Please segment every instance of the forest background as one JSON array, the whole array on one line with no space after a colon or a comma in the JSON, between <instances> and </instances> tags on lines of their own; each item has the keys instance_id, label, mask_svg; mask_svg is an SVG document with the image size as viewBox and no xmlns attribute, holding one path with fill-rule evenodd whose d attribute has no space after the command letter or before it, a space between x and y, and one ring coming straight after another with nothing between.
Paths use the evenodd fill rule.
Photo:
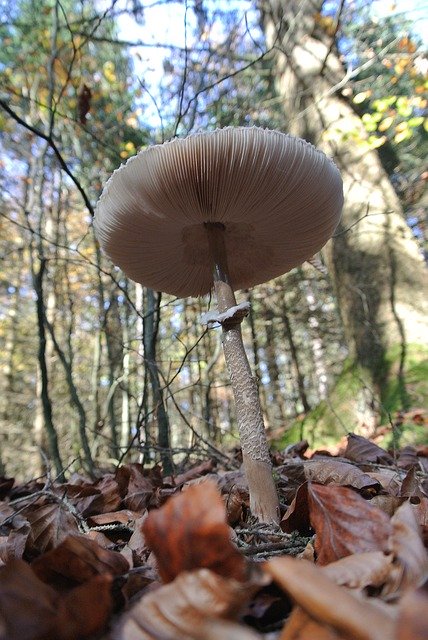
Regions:
<instances>
[{"instance_id":1,"label":"forest background","mask_svg":"<svg viewBox=\"0 0 428 640\"><path fill-rule=\"evenodd\" d=\"M211 299L175 299L144 288L127 279L99 250L92 228L93 211L105 181L118 165L144 147L196 131L228 126L263 126L299 135L324 150L337 164L344 180L345 206L341 226L323 252L287 275L239 295L239 302L249 300L252 310L242 329L259 389L269 435L278 448L305 437L312 446L329 446L350 431L381 439L390 448L427 438L422 410L428 394L426 279L427 84L428 56L416 28L423 14L409 16L386 4L382 15L365 1L189 0L185 2L65 0L21 0L0 3L0 226L1 283L0 334L0 410L1 472L30 479L49 468L60 479L74 471L108 469L123 461L162 462L165 469L208 456L220 457L238 442L231 393L221 353L221 330L200 323ZM158 24L159 5L166 6L174 28Z\"/></svg>"}]
</instances>

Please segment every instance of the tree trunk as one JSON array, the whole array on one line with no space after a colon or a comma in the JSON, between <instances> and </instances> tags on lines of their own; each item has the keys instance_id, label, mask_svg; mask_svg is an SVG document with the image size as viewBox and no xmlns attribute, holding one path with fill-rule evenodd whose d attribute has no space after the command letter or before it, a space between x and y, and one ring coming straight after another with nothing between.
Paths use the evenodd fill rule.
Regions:
<instances>
[{"instance_id":1,"label":"tree trunk","mask_svg":"<svg viewBox=\"0 0 428 640\"><path fill-rule=\"evenodd\" d=\"M341 172L344 183L345 205L341 224L326 251L326 257L334 282L338 303L351 356L360 367L364 379L380 401L385 397L392 375L402 376L408 342L423 344L428 328L427 302L424 293L426 289L426 271L417 246L404 219L400 204L376 151L368 149L367 136L363 124L342 92L345 74L333 41L334 37L323 29L321 21L317 20L323 5L321 0L298 1L261 0L259 4L268 45L274 47L275 74L278 94L282 98L287 130L291 133L303 137L332 156ZM387 356L398 350L399 366L394 373L389 368Z\"/></svg>"},{"instance_id":2,"label":"tree trunk","mask_svg":"<svg viewBox=\"0 0 428 640\"><path fill-rule=\"evenodd\" d=\"M33 269L33 284L36 297L37 324L39 341L38 356L38 360L40 375L40 400L43 413L44 425L48 440L50 456L54 464L58 480L64 481L64 467L60 456L57 435L53 420L52 404L49 392L49 384L48 371L46 359L46 309L44 301L43 284L43 277L46 265L46 260L42 258L38 269Z\"/></svg>"},{"instance_id":3,"label":"tree trunk","mask_svg":"<svg viewBox=\"0 0 428 640\"><path fill-rule=\"evenodd\" d=\"M160 381L159 372L156 360L157 332L159 320L159 310L160 294L156 297L155 291L148 289L146 291L146 315L144 321L144 335L143 333L145 362L148 369L152 393L152 399L154 412L156 416L158 432L158 441L164 473L169 474L173 472L170 447L170 431L168 415L166 411L164 402L163 391Z\"/></svg>"},{"instance_id":4,"label":"tree trunk","mask_svg":"<svg viewBox=\"0 0 428 640\"><path fill-rule=\"evenodd\" d=\"M302 405L304 413L308 413L310 410L310 406L306 395L305 382L301 367L297 349L294 338L288 311L284 298L282 301L281 315L283 323L284 333L288 343L290 351L290 357L295 370L295 374L299 396L300 401Z\"/></svg>"},{"instance_id":5,"label":"tree trunk","mask_svg":"<svg viewBox=\"0 0 428 640\"><path fill-rule=\"evenodd\" d=\"M285 408L284 403L285 391L281 390L280 371L277 360L278 350L275 340L276 330L274 325L275 319L275 312L266 305L264 312L266 341L265 348L266 361L270 383L269 385L271 398L270 409L273 426L283 425L285 415Z\"/></svg>"}]
</instances>

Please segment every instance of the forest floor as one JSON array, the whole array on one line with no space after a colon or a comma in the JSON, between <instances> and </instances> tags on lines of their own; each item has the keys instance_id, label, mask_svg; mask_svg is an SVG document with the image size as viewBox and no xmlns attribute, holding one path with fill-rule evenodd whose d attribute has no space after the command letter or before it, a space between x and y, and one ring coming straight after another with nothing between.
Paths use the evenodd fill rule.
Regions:
<instances>
[{"instance_id":1,"label":"forest floor","mask_svg":"<svg viewBox=\"0 0 428 640\"><path fill-rule=\"evenodd\" d=\"M255 522L249 513L247 487L241 470L220 469L215 460L204 460L174 477L163 477L158 467L147 469L138 464L127 464L93 481L74 475L64 485L46 479L20 484L4 477L0 482L0 640L67 640L90 639L115 640L257 640L421 640L428 637L428 557L428 447L407 447L392 454L365 438L350 434L334 456L325 451L309 452L307 443L301 442L273 455L274 472L281 503L281 522L278 528Z\"/></svg>"}]
</instances>

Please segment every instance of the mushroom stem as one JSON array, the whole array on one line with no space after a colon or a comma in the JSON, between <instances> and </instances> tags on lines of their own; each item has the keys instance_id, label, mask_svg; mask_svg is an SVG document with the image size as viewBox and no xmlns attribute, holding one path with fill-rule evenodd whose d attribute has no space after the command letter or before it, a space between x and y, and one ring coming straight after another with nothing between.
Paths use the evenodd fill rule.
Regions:
<instances>
[{"instance_id":1,"label":"mushroom stem","mask_svg":"<svg viewBox=\"0 0 428 640\"><path fill-rule=\"evenodd\" d=\"M263 523L279 523L279 506L277 494L272 475L272 469L260 401L256 381L252 374L243 343L240 324L243 317L228 319L222 323L223 335L223 349L234 395L244 468L249 488L251 513ZM225 240L225 227L220 223L205 223L210 250L214 265L214 287L217 298L218 309L221 314L237 304L229 276Z\"/></svg>"}]
</instances>

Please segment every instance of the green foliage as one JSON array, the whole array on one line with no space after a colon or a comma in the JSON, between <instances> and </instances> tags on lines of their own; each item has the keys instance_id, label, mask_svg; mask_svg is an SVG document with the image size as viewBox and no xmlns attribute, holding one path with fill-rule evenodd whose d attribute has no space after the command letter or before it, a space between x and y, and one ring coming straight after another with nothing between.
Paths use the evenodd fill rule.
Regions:
<instances>
[{"instance_id":1,"label":"green foliage","mask_svg":"<svg viewBox=\"0 0 428 640\"><path fill-rule=\"evenodd\" d=\"M362 427L370 429L370 425L363 426L364 414L359 425L355 421L355 416L359 415L359 404L365 405L370 398L374 399L374 391L365 382L365 372L348 359L345 363L342 373L337 379L330 391L328 400L320 402L307 416L292 423L282 439L276 442L275 447L281 448L304 437L310 442L310 446L316 448L334 444L348 432L358 432ZM381 405L374 403L375 414L380 425L390 425L401 421L399 415L410 415L407 410L422 407L428 395L428 350L418 345L409 344L406 348L405 366L402 379L400 375L401 350L398 344L388 352L385 361L385 373L388 373L386 386L382 391ZM384 441L389 447L394 439L396 446L407 444L422 444L426 438L426 425L417 426L410 418L405 418L402 423L392 431L388 430ZM403 406L403 383L405 395L405 406Z\"/></svg>"},{"instance_id":2,"label":"green foliage","mask_svg":"<svg viewBox=\"0 0 428 640\"><path fill-rule=\"evenodd\" d=\"M420 160L428 155L428 138L427 99L428 83L426 79L428 60L419 39L411 33L411 24L400 16L388 16L374 20L370 15L366 15L364 29L356 22L346 24L343 31L352 43L347 54L352 58L354 66L362 68L353 81L353 103L360 114L369 136L369 142L372 148L384 147L381 156L385 161L390 173L394 172L407 173L419 170Z\"/></svg>"}]
</instances>

